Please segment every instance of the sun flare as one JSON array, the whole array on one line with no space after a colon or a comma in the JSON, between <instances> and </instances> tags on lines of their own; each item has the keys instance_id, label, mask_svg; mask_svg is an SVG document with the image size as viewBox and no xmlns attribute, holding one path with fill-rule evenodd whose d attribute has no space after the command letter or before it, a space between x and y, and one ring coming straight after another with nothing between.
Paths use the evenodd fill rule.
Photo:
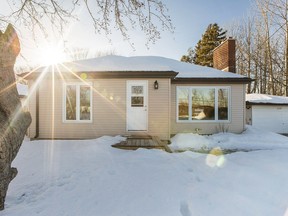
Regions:
<instances>
[{"instance_id":1,"label":"sun flare","mask_svg":"<svg viewBox=\"0 0 288 216\"><path fill-rule=\"evenodd\" d=\"M59 46L48 45L40 49L40 64L45 66L57 64L65 61L67 58L63 48Z\"/></svg>"}]
</instances>

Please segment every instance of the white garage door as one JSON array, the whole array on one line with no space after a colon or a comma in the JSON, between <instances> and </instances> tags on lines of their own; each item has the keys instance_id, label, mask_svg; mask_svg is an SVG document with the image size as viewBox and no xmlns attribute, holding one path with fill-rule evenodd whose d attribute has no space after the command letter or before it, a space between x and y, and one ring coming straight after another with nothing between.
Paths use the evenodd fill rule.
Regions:
<instances>
[{"instance_id":1,"label":"white garage door","mask_svg":"<svg viewBox=\"0 0 288 216\"><path fill-rule=\"evenodd\" d=\"M278 133L288 133L288 107L284 106L274 106L270 105L272 106L252 106L252 125L259 128L270 131Z\"/></svg>"}]
</instances>

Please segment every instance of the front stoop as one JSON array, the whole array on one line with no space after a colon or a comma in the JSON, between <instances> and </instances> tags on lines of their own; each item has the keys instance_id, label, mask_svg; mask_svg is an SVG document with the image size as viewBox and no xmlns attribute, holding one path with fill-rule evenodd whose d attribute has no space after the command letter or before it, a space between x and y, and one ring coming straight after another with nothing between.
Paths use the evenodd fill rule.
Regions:
<instances>
[{"instance_id":1,"label":"front stoop","mask_svg":"<svg viewBox=\"0 0 288 216\"><path fill-rule=\"evenodd\" d=\"M135 150L139 148L154 149L161 149L166 151L167 152L172 153L171 149L168 146L166 141L162 141L156 136L131 136L126 138L126 140L116 144L112 145L112 147L123 149L131 150Z\"/></svg>"}]
</instances>

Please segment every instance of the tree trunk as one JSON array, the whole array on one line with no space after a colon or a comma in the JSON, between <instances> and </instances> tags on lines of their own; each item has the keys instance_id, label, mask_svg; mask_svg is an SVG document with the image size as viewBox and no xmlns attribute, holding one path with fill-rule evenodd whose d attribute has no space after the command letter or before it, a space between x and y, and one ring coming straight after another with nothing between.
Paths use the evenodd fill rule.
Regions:
<instances>
[{"instance_id":1,"label":"tree trunk","mask_svg":"<svg viewBox=\"0 0 288 216\"><path fill-rule=\"evenodd\" d=\"M285 25L286 29L285 38L285 53L284 51L285 59L285 72L286 78L285 83L286 87L285 88L286 92L285 92L287 97L288 95L288 22L287 18L288 20L287 8L288 10L287 5L287 0L286 0L285 15Z\"/></svg>"},{"instance_id":2,"label":"tree trunk","mask_svg":"<svg viewBox=\"0 0 288 216\"><path fill-rule=\"evenodd\" d=\"M247 37L247 46L248 52L247 50L248 56L248 60L247 58L248 64L248 74L247 74L250 79L251 77L251 61L252 57L251 46L251 23L249 19L248 21ZM248 86L247 93L251 93L251 83L252 82L248 83Z\"/></svg>"},{"instance_id":3,"label":"tree trunk","mask_svg":"<svg viewBox=\"0 0 288 216\"><path fill-rule=\"evenodd\" d=\"M17 169L12 167L11 164L18 152L24 138L26 132L31 122L31 117L29 113L22 110L21 103L17 92L15 78L14 70L13 70L16 58L20 51L20 44L16 33L12 26L8 25L7 29L3 34L0 30L0 210L4 210L4 203L9 184L17 174Z\"/></svg>"}]
</instances>

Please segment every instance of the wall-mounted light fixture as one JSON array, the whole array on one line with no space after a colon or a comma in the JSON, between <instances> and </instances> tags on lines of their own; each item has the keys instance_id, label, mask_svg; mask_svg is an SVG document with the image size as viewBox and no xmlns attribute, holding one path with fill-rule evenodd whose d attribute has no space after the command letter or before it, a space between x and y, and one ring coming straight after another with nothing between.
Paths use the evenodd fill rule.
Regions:
<instances>
[{"instance_id":1,"label":"wall-mounted light fixture","mask_svg":"<svg viewBox=\"0 0 288 216\"><path fill-rule=\"evenodd\" d=\"M156 80L155 80L154 84L154 88L156 91L159 87L158 81Z\"/></svg>"}]
</instances>

